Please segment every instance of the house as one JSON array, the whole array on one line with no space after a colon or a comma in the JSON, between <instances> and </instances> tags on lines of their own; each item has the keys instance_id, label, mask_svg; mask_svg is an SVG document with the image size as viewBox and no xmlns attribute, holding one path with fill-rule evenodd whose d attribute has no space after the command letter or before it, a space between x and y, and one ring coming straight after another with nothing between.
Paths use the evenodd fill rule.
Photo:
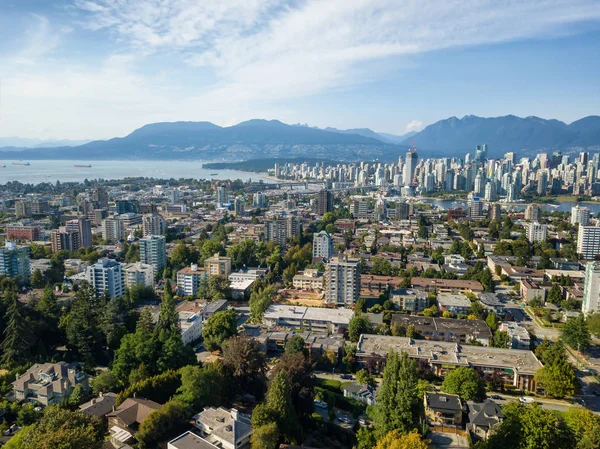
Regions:
<instances>
[{"instance_id":1,"label":"house","mask_svg":"<svg viewBox=\"0 0 600 449\"><path fill-rule=\"evenodd\" d=\"M21 401L34 402L46 406L59 403L68 398L75 387L80 384L87 390L89 389L88 378L87 374L80 370L77 363L58 362L58 363L35 364L22 375L17 375L16 380L12 383L14 393L16 400Z\"/></svg>"},{"instance_id":2,"label":"house","mask_svg":"<svg viewBox=\"0 0 600 449\"><path fill-rule=\"evenodd\" d=\"M463 405L458 395L444 393L430 392L425 392L424 397L424 403L425 417L429 425L436 426L460 426L462 423Z\"/></svg>"},{"instance_id":3,"label":"house","mask_svg":"<svg viewBox=\"0 0 600 449\"><path fill-rule=\"evenodd\" d=\"M167 449L219 449L219 447L213 444L202 438L190 431L188 431L167 443Z\"/></svg>"},{"instance_id":4,"label":"house","mask_svg":"<svg viewBox=\"0 0 600 449\"><path fill-rule=\"evenodd\" d=\"M92 399L88 402L80 406L79 409L84 413L88 415L93 416L100 418L104 418L108 413L112 412L116 402L117 394L108 392L107 394L100 393L98 397Z\"/></svg>"},{"instance_id":5,"label":"house","mask_svg":"<svg viewBox=\"0 0 600 449\"><path fill-rule=\"evenodd\" d=\"M343 393L345 398L351 398L368 405L375 405L376 401L377 391L369 385L363 385L356 383L349 383L343 385Z\"/></svg>"},{"instance_id":6,"label":"house","mask_svg":"<svg viewBox=\"0 0 600 449\"><path fill-rule=\"evenodd\" d=\"M439 294L437 298L438 307L441 312L448 311L454 315L466 315L468 311L471 306L471 301L466 297L462 295L458 294Z\"/></svg>"},{"instance_id":7,"label":"house","mask_svg":"<svg viewBox=\"0 0 600 449\"><path fill-rule=\"evenodd\" d=\"M310 290L323 290L323 285L324 277L322 273L315 269L305 269L304 271L297 274L293 277L293 287L297 289Z\"/></svg>"},{"instance_id":8,"label":"house","mask_svg":"<svg viewBox=\"0 0 600 449\"><path fill-rule=\"evenodd\" d=\"M162 405L150 400L135 397L126 399L117 409L107 414L106 417L108 421L108 427L110 434L110 441L117 449L126 444L133 442L133 438L141 423L154 411L161 409Z\"/></svg>"},{"instance_id":9,"label":"house","mask_svg":"<svg viewBox=\"0 0 600 449\"><path fill-rule=\"evenodd\" d=\"M209 407L193 417L194 421L194 426L200 430L204 439L218 447L224 449L236 449L243 448L248 446L253 429L249 418L241 414L235 409L230 409Z\"/></svg>"},{"instance_id":10,"label":"house","mask_svg":"<svg viewBox=\"0 0 600 449\"><path fill-rule=\"evenodd\" d=\"M483 403L469 403L468 406L469 411L467 429L474 435L482 440L486 440L497 426L501 423L504 417L500 406L489 398Z\"/></svg>"}]
</instances>

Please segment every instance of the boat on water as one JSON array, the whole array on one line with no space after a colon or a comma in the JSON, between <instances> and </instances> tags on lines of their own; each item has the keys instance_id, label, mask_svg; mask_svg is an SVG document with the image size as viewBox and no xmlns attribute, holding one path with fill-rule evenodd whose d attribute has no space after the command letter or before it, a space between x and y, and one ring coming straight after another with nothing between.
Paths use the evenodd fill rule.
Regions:
<instances>
[{"instance_id":1,"label":"boat on water","mask_svg":"<svg viewBox=\"0 0 600 449\"><path fill-rule=\"evenodd\" d=\"M216 176L219 174L217 173L211 173L210 176Z\"/></svg>"},{"instance_id":2,"label":"boat on water","mask_svg":"<svg viewBox=\"0 0 600 449\"><path fill-rule=\"evenodd\" d=\"M90 168L93 166L90 164L74 164L74 167L77 168Z\"/></svg>"},{"instance_id":3,"label":"boat on water","mask_svg":"<svg viewBox=\"0 0 600 449\"><path fill-rule=\"evenodd\" d=\"M13 162L12 165L19 166L29 166L32 165L28 162Z\"/></svg>"},{"instance_id":4,"label":"boat on water","mask_svg":"<svg viewBox=\"0 0 600 449\"><path fill-rule=\"evenodd\" d=\"M5 168L6 168L6 164L4 164L0 167Z\"/></svg>"}]
</instances>

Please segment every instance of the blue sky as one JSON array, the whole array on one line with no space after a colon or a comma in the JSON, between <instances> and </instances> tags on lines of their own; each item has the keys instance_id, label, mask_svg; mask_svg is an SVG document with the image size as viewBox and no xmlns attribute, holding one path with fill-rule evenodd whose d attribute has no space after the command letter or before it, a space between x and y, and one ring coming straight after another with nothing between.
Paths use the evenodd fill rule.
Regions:
<instances>
[{"instance_id":1,"label":"blue sky","mask_svg":"<svg viewBox=\"0 0 600 449\"><path fill-rule=\"evenodd\" d=\"M476 0L291 0L0 0L0 79L2 83L2 109L0 115L0 136L85 139L107 138L125 135L140 126L155 121L204 120L227 126L251 118L279 119L285 122L343 128L364 127L399 135L451 116L535 115L569 122L590 114L600 114L600 2L596 0Z\"/></svg>"}]
</instances>

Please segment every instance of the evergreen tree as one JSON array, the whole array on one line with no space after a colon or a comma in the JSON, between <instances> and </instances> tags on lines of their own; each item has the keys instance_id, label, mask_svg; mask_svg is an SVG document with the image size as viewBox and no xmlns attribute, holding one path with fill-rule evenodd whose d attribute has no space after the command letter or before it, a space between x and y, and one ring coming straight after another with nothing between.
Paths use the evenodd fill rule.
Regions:
<instances>
[{"instance_id":1,"label":"evergreen tree","mask_svg":"<svg viewBox=\"0 0 600 449\"><path fill-rule=\"evenodd\" d=\"M169 280L166 280L164 288L164 292L160 307L159 318L156 327L156 332L166 331L170 333L179 333L179 326L178 328L179 318L178 313L176 309L175 304L171 290L171 285Z\"/></svg>"},{"instance_id":2,"label":"evergreen tree","mask_svg":"<svg viewBox=\"0 0 600 449\"><path fill-rule=\"evenodd\" d=\"M297 438L300 428L292 401L291 387L286 371L280 370L271 383L268 392L266 405L274 417L285 440L289 442L294 442Z\"/></svg>"},{"instance_id":3,"label":"evergreen tree","mask_svg":"<svg viewBox=\"0 0 600 449\"><path fill-rule=\"evenodd\" d=\"M4 339L0 347L2 354L0 361L1 365L8 368L13 368L28 361L30 354L30 333L28 325L21 311L21 305L18 300L16 291L7 289L5 301L9 304L5 316L5 320L6 326L3 332Z\"/></svg>"},{"instance_id":4,"label":"evergreen tree","mask_svg":"<svg viewBox=\"0 0 600 449\"><path fill-rule=\"evenodd\" d=\"M418 406L417 387L418 375L416 362L409 358L406 352L398 353L391 350L387 357L385 368L383 372L383 379L377 401L375 423L381 435L385 435L389 432L396 429L402 432L407 432L413 429L417 421L416 411Z\"/></svg>"}]
</instances>

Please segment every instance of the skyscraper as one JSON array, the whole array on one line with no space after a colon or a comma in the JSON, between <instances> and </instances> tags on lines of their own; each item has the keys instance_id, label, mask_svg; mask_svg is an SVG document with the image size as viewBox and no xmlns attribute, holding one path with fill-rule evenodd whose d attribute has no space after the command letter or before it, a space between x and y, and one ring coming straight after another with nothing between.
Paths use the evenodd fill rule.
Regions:
<instances>
[{"instance_id":1,"label":"skyscraper","mask_svg":"<svg viewBox=\"0 0 600 449\"><path fill-rule=\"evenodd\" d=\"M329 304L346 305L354 304L358 300L360 293L360 261L348 259L347 256L333 257L326 267L325 279L324 283L325 291L325 302Z\"/></svg>"},{"instance_id":2,"label":"skyscraper","mask_svg":"<svg viewBox=\"0 0 600 449\"><path fill-rule=\"evenodd\" d=\"M70 232L78 231L80 235L80 247L92 247L92 239L91 224L89 220L85 217L77 217L79 218L67 221L65 225L65 231Z\"/></svg>"},{"instance_id":3,"label":"skyscraper","mask_svg":"<svg viewBox=\"0 0 600 449\"><path fill-rule=\"evenodd\" d=\"M570 219L572 225L579 224L585 226L589 225L590 217L590 209L587 207L581 207L577 205L571 208L571 221Z\"/></svg>"},{"instance_id":4,"label":"skyscraper","mask_svg":"<svg viewBox=\"0 0 600 449\"><path fill-rule=\"evenodd\" d=\"M577 253L582 254L583 258L587 260L593 260L595 256L600 254L600 227L596 226L585 226L580 224L578 229L577 246Z\"/></svg>"},{"instance_id":5,"label":"skyscraper","mask_svg":"<svg viewBox=\"0 0 600 449\"><path fill-rule=\"evenodd\" d=\"M325 189L321 189L318 194L315 200L315 212L319 215L323 215L328 212L333 212L333 194L329 190Z\"/></svg>"},{"instance_id":6,"label":"skyscraper","mask_svg":"<svg viewBox=\"0 0 600 449\"><path fill-rule=\"evenodd\" d=\"M415 149L414 151L409 150L406 154L406 159L405 164L403 170L403 185L412 185L414 173L417 163L418 156Z\"/></svg>"},{"instance_id":7,"label":"skyscraper","mask_svg":"<svg viewBox=\"0 0 600 449\"><path fill-rule=\"evenodd\" d=\"M593 262L586 263L584 293L582 308L582 312L585 314L600 312L600 266Z\"/></svg>"}]
</instances>

